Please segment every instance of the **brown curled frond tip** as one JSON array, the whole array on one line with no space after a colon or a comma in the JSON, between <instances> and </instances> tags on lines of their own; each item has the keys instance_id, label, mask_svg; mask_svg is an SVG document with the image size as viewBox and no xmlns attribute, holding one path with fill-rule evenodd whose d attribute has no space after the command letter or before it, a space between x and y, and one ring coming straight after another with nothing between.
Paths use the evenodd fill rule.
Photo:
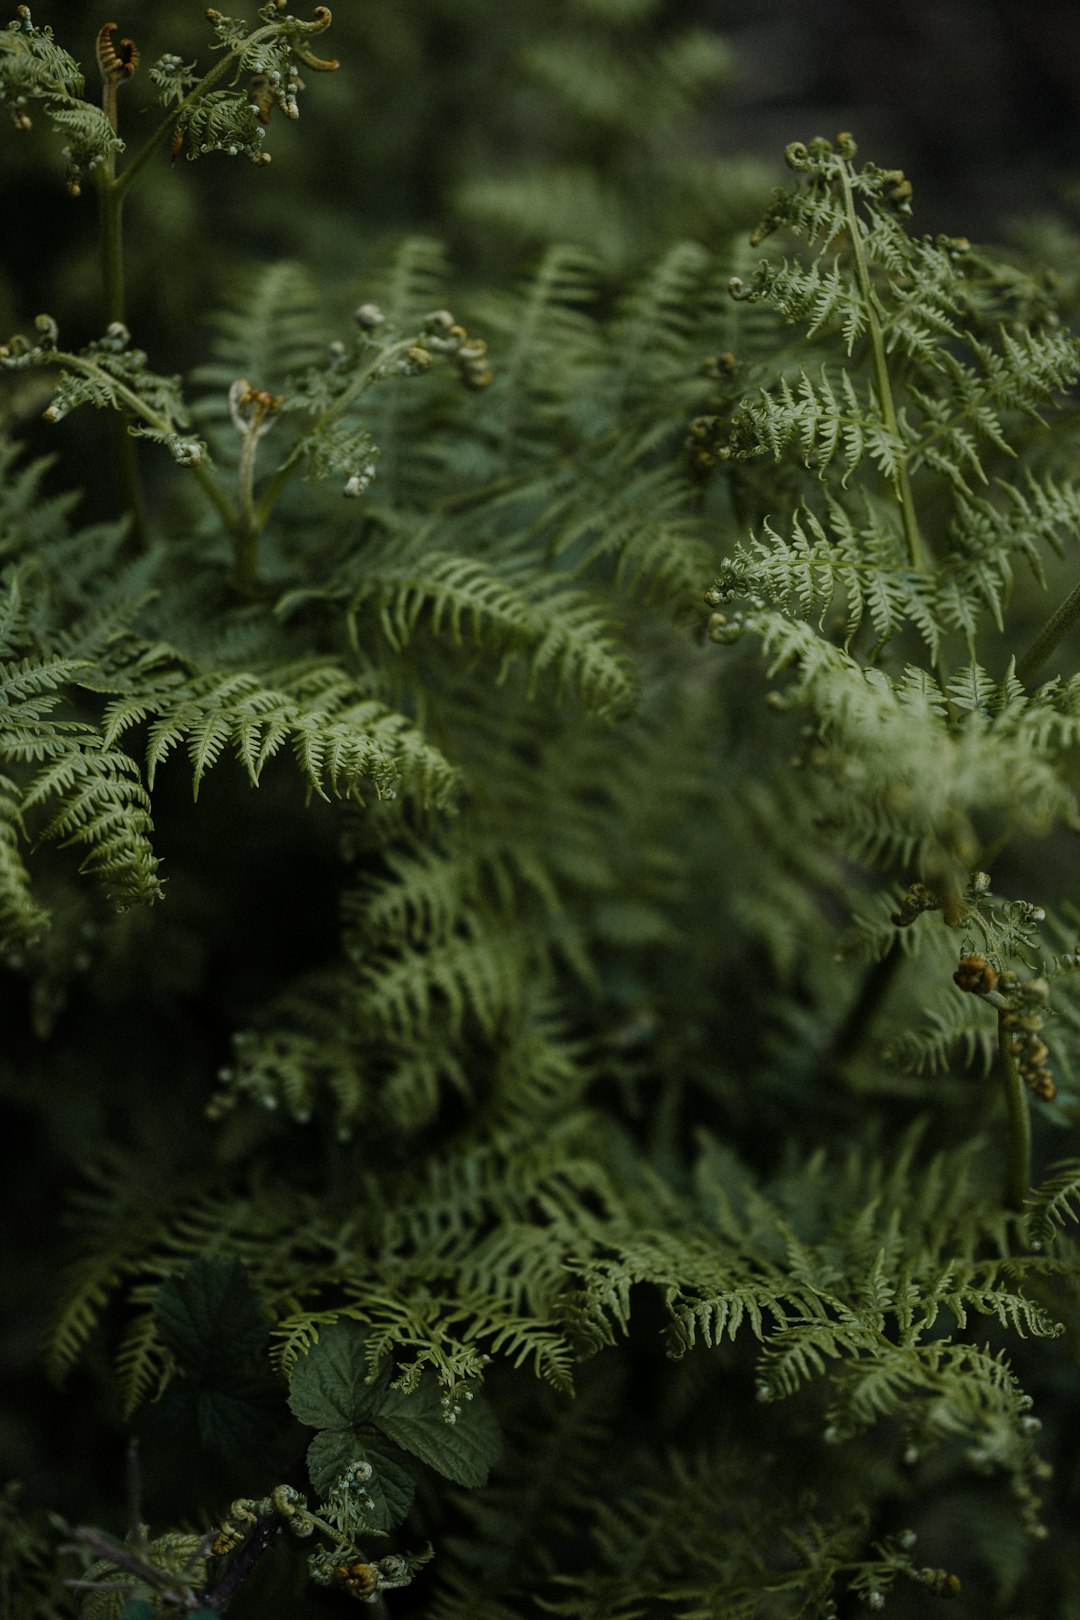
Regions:
<instances>
[{"instance_id":1,"label":"brown curled frond tip","mask_svg":"<svg viewBox=\"0 0 1080 1620\"><path fill-rule=\"evenodd\" d=\"M137 69L139 58L138 47L132 39L125 38L114 44L112 36L118 25L113 21L102 26L97 36L96 47L96 61L103 80L117 82L130 77Z\"/></svg>"}]
</instances>

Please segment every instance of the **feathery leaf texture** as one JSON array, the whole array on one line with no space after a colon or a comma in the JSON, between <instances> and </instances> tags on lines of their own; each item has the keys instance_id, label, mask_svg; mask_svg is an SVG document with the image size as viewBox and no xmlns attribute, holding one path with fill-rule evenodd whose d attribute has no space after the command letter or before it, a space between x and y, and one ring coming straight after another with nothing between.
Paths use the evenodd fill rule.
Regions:
<instances>
[{"instance_id":1,"label":"feathery leaf texture","mask_svg":"<svg viewBox=\"0 0 1080 1620\"><path fill-rule=\"evenodd\" d=\"M903 177L854 160L844 138L790 151L800 187L775 196L754 243L786 226L802 244L743 273L729 302L718 255L679 241L619 288L583 246L549 247L518 286L466 312L490 351L447 312L442 250L414 237L366 285L351 341L328 343L312 279L289 263L242 278L193 379L195 406L117 331L68 356L49 321L0 356L7 369L59 364L55 415L82 402L124 411L198 470L141 555L122 524L80 530L0 446L0 760L0 935L41 1000L62 997L72 946L43 937L48 897L64 919L88 905L62 858L25 859L35 842L71 845L114 903L159 897L153 806L167 836L218 808L209 789L195 813L168 790L181 769L198 797L211 770L264 817L285 755L335 834L336 938L292 941L266 980L244 931L254 911L221 863L220 894L174 880L180 920L110 922L94 983L152 940L138 994L96 1010L175 1076L161 1014L206 995L217 1012L184 1055L176 1102L208 1115L187 1141L153 1139L151 1103L127 1090L126 1150L103 1154L74 1210L78 1246L47 1341L54 1377L104 1348L124 1414L175 1420L259 1470L265 1413L314 1428L308 1472L326 1524L369 1465L366 1530L384 1532L408 1512L415 1463L464 1488L431 1611L436 1620L548 1611L579 1620L829 1613L840 1601L876 1606L896 1581L952 1591L899 1534L872 1542L869 1516L921 1489L963 1492L962 1472L996 1477L1022 1531L1038 1531L1043 1472L1026 1382L1071 1322L1080 1172L1067 1157L1019 1209L1001 1207L990 1077L1002 1028L1016 1027L1039 1062L1076 1044L1078 953L1046 954L1041 905L994 895L979 852L1080 825L1072 755L1080 738L1080 676L1023 683L995 639L1077 530L1080 490L1052 430L1080 368L1049 291L954 240L911 238ZM236 87L196 99L181 120L189 157L230 143L257 155L265 106ZM265 53L238 19L211 15L218 44L244 75L292 74L305 35L267 3ZM613 128L612 86L579 64L562 89L580 117ZM694 95L713 69L691 40L658 70L656 96ZM851 1482L843 1502L813 1501L793 1481L793 1444L812 1474ZM1019 976L1049 1024L997 1023ZM227 583L222 559L236 539L258 543L255 578ZM182 108L190 71L177 58L154 71L165 104ZM681 633L712 577L710 634L729 656ZM593 21L646 14L645 0L588 0ZM452 372L466 338L493 374ZM766 312L798 332L766 355ZM547 40L528 54L541 80L561 55ZM280 870L260 865L258 887L277 906ZM42 42L29 52L35 74L61 72ZM330 474L361 500L336 500L316 482ZM427 385L396 387L443 353ZM103 1060L88 1042L87 1089Z\"/></svg>"}]
</instances>

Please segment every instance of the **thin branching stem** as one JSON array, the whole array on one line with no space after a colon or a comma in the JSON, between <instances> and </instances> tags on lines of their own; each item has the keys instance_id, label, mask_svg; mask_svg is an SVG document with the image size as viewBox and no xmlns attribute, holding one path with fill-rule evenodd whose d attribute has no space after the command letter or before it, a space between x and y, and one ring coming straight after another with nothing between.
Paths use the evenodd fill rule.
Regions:
<instances>
[{"instance_id":1,"label":"thin branching stem","mask_svg":"<svg viewBox=\"0 0 1080 1620\"><path fill-rule=\"evenodd\" d=\"M873 288L863 244L862 227L855 205L848 160L840 159L839 164L845 211L856 274L869 331L875 384L885 428L898 445L903 442L893 396L884 337L878 314L878 302ZM920 573L928 570L928 558L921 531L905 453L900 453L896 473L892 481L899 509L911 568ZM955 720L954 706L948 696L946 671L939 657L935 664L935 672L947 701L947 712L951 721Z\"/></svg>"},{"instance_id":2,"label":"thin branching stem","mask_svg":"<svg viewBox=\"0 0 1080 1620\"><path fill-rule=\"evenodd\" d=\"M266 39L273 38L280 30L280 24L271 24L255 31L223 56L199 81L176 107L169 111L136 155L115 181L117 193L122 197L138 182L155 155L171 138L177 125L196 104L234 71L245 53Z\"/></svg>"},{"instance_id":3,"label":"thin branching stem","mask_svg":"<svg viewBox=\"0 0 1080 1620\"><path fill-rule=\"evenodd\" d=\"M111 150L98 168L95 176L99 203L99 245L102 285L102 300L105 323L125 322L126 307L123 244L123 197L117 187L115 169L115 152ZM113 418L112 432L119 482L125 496L125 507L130 515L133 535L138 546L145 550L149 544L149 528L136 444L127 430L128 414L124 411ZM103 107L115 134L117 127L117 78L107 74L104 81Z\"/></svg>"},{"instance_id":4,"label":"thin branching stem","mask_svg":"<svg viewBox=\"0 0 1080 1620\"><path fill-rule=\"evenodd\" d=\"M855 995L843 1019L820 1053L816 1077L824 1083L835 1069L851 1061L863 1045L894 980L903 959L903 952L896 936L883 956L869 964L864 972Z\"/></svg>"},{"instance_id":5,"label":"thin branching stem","mask_svg":"<svg viewBox=\"0 0 1080 1620\"><path fill-rule=\"evenodd\" d=\"M1005 1203L1013 1211L1022 1210L1030 1185L1031 1125L1027 1099L1009 1029L1004 1022L1008 1009L998 1009L998 1037L999 1059L1004 1088L1007 1128L1007 1153Z\"/></svg>"},{"instance_id":6,"label":"thin branching stem","mask_svg":"<svg viewBox=\"0 0 1080 1620\"><path fill-rule=\"evenodd\" d=\"M840 159L839 168L852 254L861 296L867 319L876 389L886 431L899 444L901 437L891 385L883 332L878 316L878 307L863 246L862 227L855 207L850 167L846 160ZM894 483L911 567L920 572L927 570L925 547L920 533L916 509L905 458L900 456Z\"/></svg>"},{"instance_id":7,"label":"thin branching stem","mask_svg":"<svg viewBox=\"0 0 1080 1620\"><path fill-rule=\"evenodd\" d=\"M1026 652L1017 663L1015 672L1018 679L1026 686L1080 618L1080 584L1078 584L1056 610L1040 631Z\"/></svg>"},{"instance_id":8,"label":"thin branching stem","mask_svg":"<svg viewBox=\"0 0 1080 1620\"><path fill-rule=\"evenodd\" d=\"M358 397L374 380L378 372L398 355L403 354L415 346L415 337L410 336L383 347L338 398L321 413L296 444L290 454L270 478L254 510L254 527L256 538L263 531L287 484L303 465L307 445L318 440L334 422L346 412Z\"/></svg>"}]
</instances>

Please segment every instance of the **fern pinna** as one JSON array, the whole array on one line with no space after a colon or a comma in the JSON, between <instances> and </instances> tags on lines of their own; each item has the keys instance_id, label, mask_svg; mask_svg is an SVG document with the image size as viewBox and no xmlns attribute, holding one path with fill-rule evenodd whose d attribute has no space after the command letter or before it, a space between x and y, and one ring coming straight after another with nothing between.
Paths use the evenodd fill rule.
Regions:
<instances>
[{"instance_id":1,"label":"fern pinna","mask_svg":"<svg viewBox=\"0 0 1080 1620\"><path fill-rule=\"evenodd\" d=\"M582 247L551 247L512 289L473 296L463 319L438 245L415 236L343 295L291 261L242 271L186 376L165 375L126 323L121 224L128 191L152 185L153 155L254 157L324 58L325 6L303 23L273 2L248 23L210 11L214 67L166 54L147 73L159 108L147 145L125 156L120 117L140 83L137 43L99 35L104 111L83 98L82 70L24 8L0 40L0 84L21 135L39 111L71 139L69 185L102 194L103 335L68 348L52 315L0 351L12 396L41 375L50 426L102 409L115 421L120 519L81 524L44 463L4 438L0 919L20 1016L4 1090L57 1138L73 1225L45 1346L52 1379L108 1389L107 1433L136 1433L152 1526L123 1527L117 1480L79 1477L60 1504L81 1528L62 1531L5 1493L0 1577L10 1611L130 1620L187 1612L326 1613L357 1600L437 1618L834 1615L843 1604L919 1615L930 1597L1019 1614L1040 1552L1043 1590L1067 1591L1077 1556L1048 1456L1065 1463L1079 1177L1066 1155L1029 1192L1031 1154L1073 1124L1073 914L1040 892L1030 836L1073 824L1074 677L1035 682L1070 622L1067 605L1038 633L1035 587L1075 518L1070 462L1076 350L1047 281L950 241L909 237L910 186L898 172L855 166L851 138L790 149L799 187L775 196L751 247L789 228L792 257L753 264L743 244L676 244L620 282Z\"/></svg>"}]
</instances>

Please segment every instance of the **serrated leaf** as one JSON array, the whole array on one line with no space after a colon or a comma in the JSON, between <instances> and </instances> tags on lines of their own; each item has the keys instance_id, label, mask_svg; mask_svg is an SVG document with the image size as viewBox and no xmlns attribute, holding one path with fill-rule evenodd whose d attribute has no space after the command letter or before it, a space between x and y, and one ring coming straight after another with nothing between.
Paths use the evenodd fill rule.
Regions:
<instances>
[{"instance_id":1,"label":"serrated leaf","mask_svg":"<svg viewBox=\"0 0 1080 1620\"><path fill-rule=\"evenodd\" d=\"M160 1288L154 1306L154 1317L160 1337L184 1368L200 1379L217 1367L251 1361L261 1355L267 1344L269 1325L258 1296L241 1262L207 1259L194 1262L182 1276L168 1279Z\"/></svg>"},{"instance_id":2,"label":"serrated leaf","mask_svg":"<svg viewBox=\"0 0 1080 1620\"><path fill-rule=\"evenodd\" d=\"M301 1422L320 1429L353 1429L370 1417L383 1397L384 1381L368 1382L369 1371L364 1354L362 1329L355 1323L340 1321L322 1330L319 1339L297 1364L292 1375L288 1400L290 1409Z\"/></svg>"},{"instance_id":3,"label":"serrated leaf","mask_svg":"<svg viewBox=\"0 0 1080 1620\"><path fill-rule=\"evenodd\" d=\"M456 1483L465 1486L482 1486L499 1453L501 1442L498 1427L490 1407L481 1396L465 1403L453 1425L445 1421L438 1385L426 1379L412 1395L389 1388L375 1418L378 1427L402 1448Z\"/></svg>"},{"instance_id":4,"label":"serrated leaf","mask_svg":"<svg viewBox=\"0 0 1080 1620\"><path fill-rule=\"evenodd\" d=\"M265 1405L246 1394L218 1389L201 1389L195 1395L195 1413L199 1439L203 1447L225 1457L245 1456L269 1437L272 1420Z\"/></svg>"},{"instance_id":5,"label":"serrated leaf","mask_svg":"<svg viewBox=\"0 0 1080 1620\"><path fill-rule=\"evenodd\" d=\"M205 1449L225 1457L249 1456L269 1440L273 1434L280 1414L271 1391L256 1381L240 1377L209 1386L186 1376L174 1381L159 1402L145 1409L142 1421L148 1437L160 1446L183 1447L195 1441Z\"/></svg>"},{"instance_id":6,"label":"serrated leaf","mask_svg":"<svg viewBox=\"0 0 1080 1620\"><path fill-rule=\"evenodd\" d=\"M398 1449L371 1427L366 1427L358 1432L351 1429L323 1430L316 1434L308 1448L307 1461L312 1484L320 1496L325 1496L343 1470L356 1461L368 1461L375 1472L364 1488L372 1500L370 1522L372 1529L388 1531L402 1522L411 1505L415 1489L415 1482Z\"/></svg>"}]
</instances>

